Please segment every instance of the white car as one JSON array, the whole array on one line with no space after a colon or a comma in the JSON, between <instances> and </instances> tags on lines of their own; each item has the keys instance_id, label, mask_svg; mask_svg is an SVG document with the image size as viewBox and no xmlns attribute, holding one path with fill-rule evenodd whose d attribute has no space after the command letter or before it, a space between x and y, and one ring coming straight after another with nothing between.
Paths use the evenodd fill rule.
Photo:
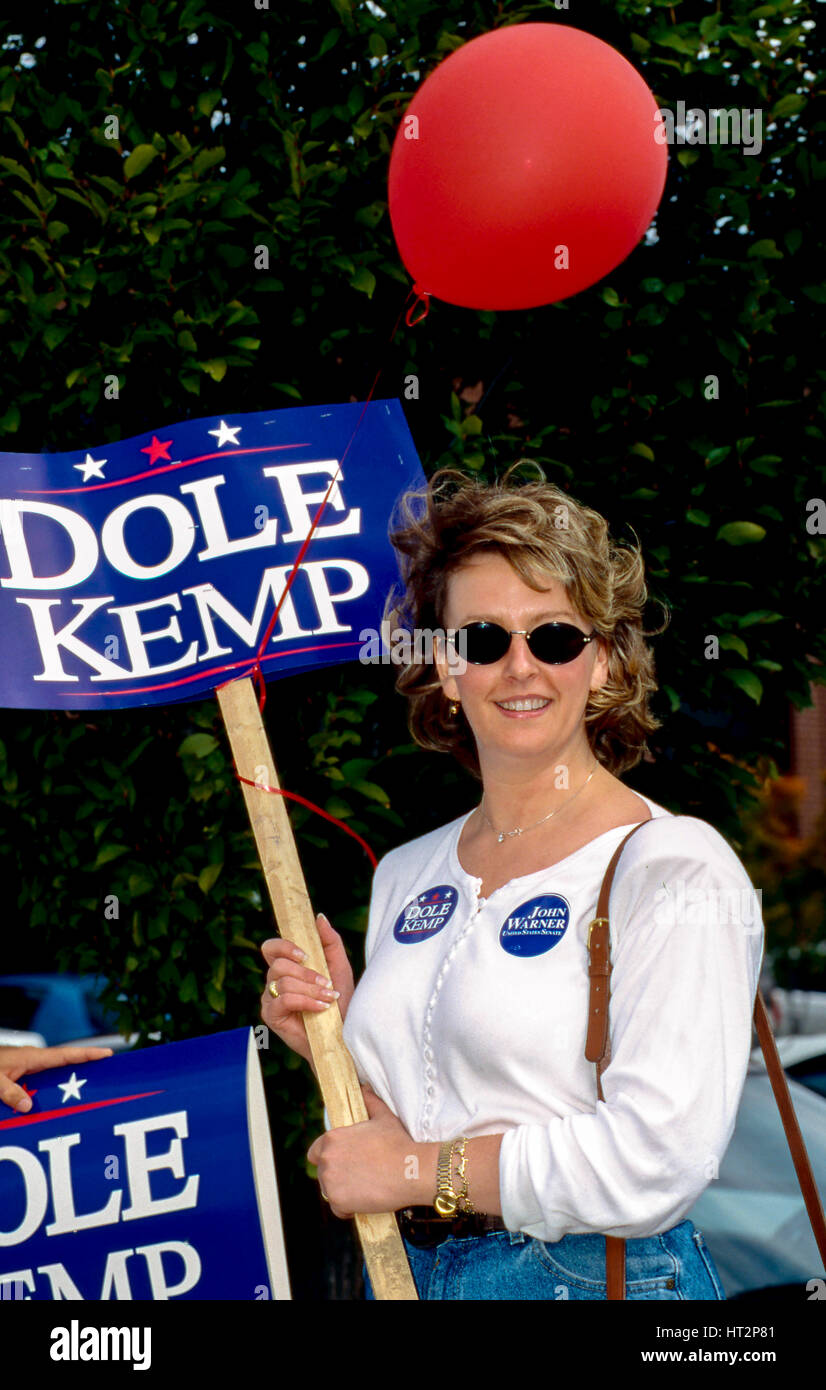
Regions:
<instances>
[{"instance_id":1,"label":"white car","mask_svg":"<svg viewBox=\"0 0 826 1390\"><path fill-rule=\"evenodd\" d=\"M33 1046L42 1047L46 1045L43 1035L36 1032L0 1028L0 1046Z\"/></svg>"},{"instance_id":2,"label":"white car","mask_svg":"<svg viewBox=\"0 0 826 1390\"><path fill-rule=\"evenodd\" d=\"M805 1062L826 1055L826 1029L822 1032L808 1033L795 1033L782 1036L775 1036L775 1042L783 1069L795 1075L794 1068ZM765 1059L760 1044L751 1053L749 1065L749 1075L753 1072L766 1072Z\"/></svg>"},{"instance_id":3,"label":"white car","mask_svg":"<svg viewBox=\"0 0 826 1390\"><path fill-rule=\"evenodd\" d=\"M826 1032L826 992L795 989L787 990L774 986L765 998L776 1037L791 1035L808 1035Z\"/></svg>"},{"instance_id":4,"label":"white car","mask_svg":"<svg viewBox=\"0 0 826 1390\"><path fill-rule=\"evenodd\" d=\"M803 1198L760 1046L752 1053L733 1136L718 1173L687 1215L702 1232L729 1299L786 1299L800 1303L814 1296L826 1297L826 1277ZM826 1063L826 1033L775 1039L821 1201L826 1209L826 1097L822 1092ZM806 1084L794 1078L794 1072L805 1078Z\"/></svg>"},{"instance_id":5,"label":"white car","mask_svg":"<svg viewBox=\"0 0 826 1390\"><path fill-rule=\"evenodd\" d=\"M66 973L53 972L0 975L0 1037L3 1031L21 1045L36 1040L37 1044L50 1046L65 1044L109 1047L118 1052L135 1045L138 1034L125 1037L116 1031L117 1015L99 1002L107 982L104 978Z\"/></svg>"}]
</instances>

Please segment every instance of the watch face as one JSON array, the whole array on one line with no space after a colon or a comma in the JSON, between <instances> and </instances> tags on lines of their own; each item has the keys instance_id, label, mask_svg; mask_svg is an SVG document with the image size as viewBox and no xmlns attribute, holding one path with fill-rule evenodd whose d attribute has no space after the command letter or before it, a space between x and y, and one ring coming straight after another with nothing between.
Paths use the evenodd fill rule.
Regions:
<instances>
[{"instance_id":1,"label":"watch face","mask_svg":"<svg viewBox=\"0 0 826 1390\"><path fill-rule=\"evenodd\" d=\"M434 1207L440 1216L451 1216L455 1213L456 1207L456 1200L439 1193L434 1200Z\"/></svg>"}]
</instances>

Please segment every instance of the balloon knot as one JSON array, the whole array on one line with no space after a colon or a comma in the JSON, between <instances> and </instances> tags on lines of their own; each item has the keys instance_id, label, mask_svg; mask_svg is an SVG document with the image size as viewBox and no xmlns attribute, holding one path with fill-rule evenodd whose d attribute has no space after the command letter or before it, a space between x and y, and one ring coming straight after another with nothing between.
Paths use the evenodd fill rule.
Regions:
<instances>
[{"instance_id":1,"label":"balloon knot","mask_svg":"<svg viewBox=\"0 0 826 1390\"><path fill-rule=\"evenodd\" d=\"M430 303L430 294L426 291L415 281L413 287L413 292L416 296L416 301L408 308L405 318L407 326L413 326L426 317L429 311ZM410 317L417 305L423 305L423 310L414 318Z\"/></svg>"}]
</instances>

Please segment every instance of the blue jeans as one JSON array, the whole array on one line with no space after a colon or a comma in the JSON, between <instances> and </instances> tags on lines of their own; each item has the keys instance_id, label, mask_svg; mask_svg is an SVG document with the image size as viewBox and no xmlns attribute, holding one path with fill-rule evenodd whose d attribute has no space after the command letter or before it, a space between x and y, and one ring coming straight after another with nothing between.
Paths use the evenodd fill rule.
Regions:
<instances>
[{"instance_id":1,"label":"blue jeans","mask_svg":"<svg viewBox=\"0 0 826 1390\"><path fill-rule=\"evenodd\" d=\"M420 1248L403 1241L420 1299L491 1300L606 1300L605 1239L600 1234L569 1234L554 1243L540 1241L521 1232L504 1231L467 1239L450 1237L435 1248ZM657 1236L626 1239L626 1300L726 1300L725 1291L700 1231L695 1230L692 1220L686 1219ZM375 1298L365 1269L365 1298Z\"/></svg>"}]
</instances>

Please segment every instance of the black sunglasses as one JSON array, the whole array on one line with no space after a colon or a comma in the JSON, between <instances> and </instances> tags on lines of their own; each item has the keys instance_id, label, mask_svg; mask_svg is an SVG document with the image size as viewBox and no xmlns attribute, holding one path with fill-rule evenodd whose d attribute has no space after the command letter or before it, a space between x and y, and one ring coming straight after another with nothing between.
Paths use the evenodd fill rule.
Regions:
<instances>
[{"instance_id":1,"label":"black sunglasses","mask_svg":"<svg viewBox=\"0 0 826 1390\"><path fill-rule=\"evenodd\" d=\"M552 622L543 623L531 631L520 630L510 631L497 624L479 620L457 629L455 635L446 638L455 644L460 655L471 664L492 664L502 659L510 648L512 635L524 635L533 656L544 664L555 665L566 664L576 659L595 636L594 631L588 636L573 624Z\"/></svg>"}]
</instances>

